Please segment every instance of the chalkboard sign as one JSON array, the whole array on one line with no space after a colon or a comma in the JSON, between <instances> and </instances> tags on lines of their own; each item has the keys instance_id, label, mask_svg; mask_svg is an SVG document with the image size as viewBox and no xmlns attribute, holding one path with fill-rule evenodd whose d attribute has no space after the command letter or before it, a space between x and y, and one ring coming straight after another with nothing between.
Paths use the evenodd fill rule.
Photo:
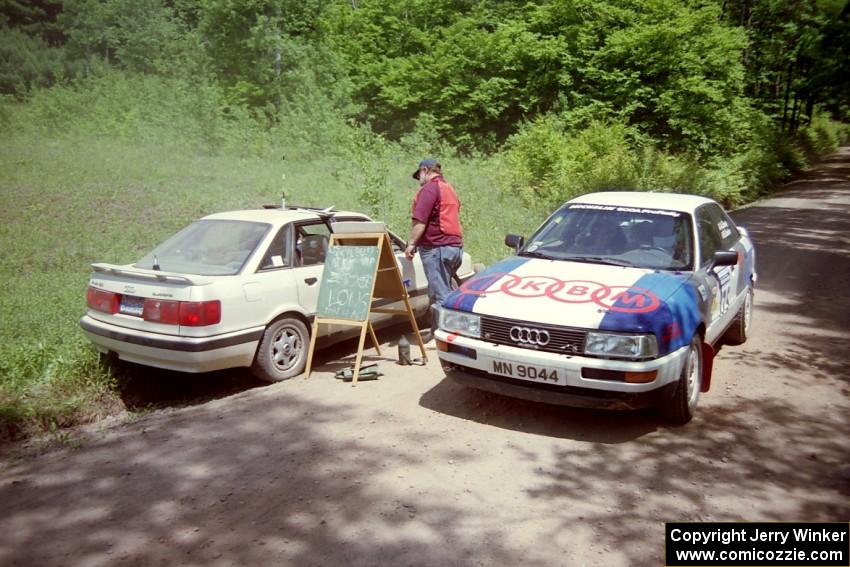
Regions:
<instances>
[{"instance_id":1,"label":"chalkboard sign","mask_svg":"<svg viewBox=\"0 0 850 567\"><path fill-rule=\"evenodd\" d=\"M349 246L331 246L327 252L318 300L317 316L362 321L367 320L372 300L372 292L380 250L377 246Z\"/></svg>"},{"instance_id":2,"label":"chalkboard sign","mask_svg":"<svg viewBox=\"0 0 850 567\"><path fill-rule=\"evenodd\" d=\"M360 232L361 227L332 234L320 286L317 313L313 321L310 345L306 365L305 380L310 374L320 325L349 325L360 328L360 335L352 378L352 387L357 384L366 334L369 334L378 356L381 355L380 346L369 318L370 313L406 315L418 341L423 361L427 361L427 355L391 244L390 236L381 224L382 233ZM392 305L376 305L372 303L377 297L382 301L403 302L404 308L397 308ZM363 222L358 225L375 224Z\"/></svg>"}]
</instances>

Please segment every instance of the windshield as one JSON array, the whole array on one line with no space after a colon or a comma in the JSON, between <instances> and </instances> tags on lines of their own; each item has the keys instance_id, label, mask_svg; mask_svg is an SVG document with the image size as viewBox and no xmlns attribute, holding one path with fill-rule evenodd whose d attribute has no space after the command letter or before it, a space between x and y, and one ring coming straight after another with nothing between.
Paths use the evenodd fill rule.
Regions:
<instances>
[{"instance_id":1,"label":"windshield","mask_svg":"<svg viewBox=\"0 0 850 567\"><path fill-rule=\"evenodd\" d=\"M690 270L692 263L692 239L690 216L679 212L662 210L574 203L565 205L549 218L528 241L518 254L551 259L630 266L650 269L673 270Z\"/></svg>"},{"instance_id":2,"label":"windshield","mask_svg":"<svg viewBox=\"0 0 850 567\"><path fill-rule=\"evenodd\" d=\"M264 223L230 220L199 220L185 228L164 242L134 265L139 268L158 269L165 271L199 275L235 275L241 270L271 226Z\"/></svg>"}]
</instances>

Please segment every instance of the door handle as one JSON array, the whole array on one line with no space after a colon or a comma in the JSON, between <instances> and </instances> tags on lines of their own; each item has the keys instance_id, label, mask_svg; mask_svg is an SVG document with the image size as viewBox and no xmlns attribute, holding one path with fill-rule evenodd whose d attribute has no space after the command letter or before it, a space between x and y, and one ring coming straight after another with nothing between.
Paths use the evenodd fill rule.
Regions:
<instances>
[{"instance_id":1,"label":"door handle","mask_svg":"<svg viewBox=\"0 0 850 567\"><path fill-rule=\"evenodd\" d=\"M316 277L310 277L304 279L305 283L306 283L311 286L315 284L318 281Z\"/></svg>"}]
</instances>

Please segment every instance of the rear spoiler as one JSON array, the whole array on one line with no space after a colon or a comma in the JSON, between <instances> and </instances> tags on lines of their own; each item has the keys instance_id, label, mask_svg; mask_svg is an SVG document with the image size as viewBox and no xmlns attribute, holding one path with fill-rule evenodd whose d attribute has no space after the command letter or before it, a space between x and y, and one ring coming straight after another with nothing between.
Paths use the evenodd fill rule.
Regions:
<instances>
[{"instance_id":1,"label":"rear spoiler","mask_svg":"<svg viewBox=\"0 0 850 567\"><path fill-rule=\"evenodd\" d=\"M173 283L195 285L208 285L213 281L203 276L189 276L168 272L158 271L136 268L131 269L125 266L103 263L92 263L91 267L95 273L104 273L146 281L162 283Z\"/></svg>"}]
</instances>

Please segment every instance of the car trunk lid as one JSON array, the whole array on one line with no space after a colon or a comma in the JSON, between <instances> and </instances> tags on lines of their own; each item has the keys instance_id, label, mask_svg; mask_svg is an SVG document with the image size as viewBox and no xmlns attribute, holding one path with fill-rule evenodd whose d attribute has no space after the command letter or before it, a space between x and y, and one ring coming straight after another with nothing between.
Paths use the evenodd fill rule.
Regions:
<instances>
[{"instance_id":1,"label":"car trunk lid","mask_svg":"<svg viewBox=\"0 0 850 567\"><path fill-rule=\"evenodd\" d=\"M180 325L155 322L143 319L143 309L145 300L159 300L165 302L172 302L197 300L198 292L197 288L211 284L213 280L208 277L173 273L134 267L130 265L118 265L99 263L91 265L93 270L89 283L90 288L117 296L112 299L116 304L113 313L90 308L88 312L92 318L122 327L170 335L180 335Z\"/></svg>"}]
</instances>

